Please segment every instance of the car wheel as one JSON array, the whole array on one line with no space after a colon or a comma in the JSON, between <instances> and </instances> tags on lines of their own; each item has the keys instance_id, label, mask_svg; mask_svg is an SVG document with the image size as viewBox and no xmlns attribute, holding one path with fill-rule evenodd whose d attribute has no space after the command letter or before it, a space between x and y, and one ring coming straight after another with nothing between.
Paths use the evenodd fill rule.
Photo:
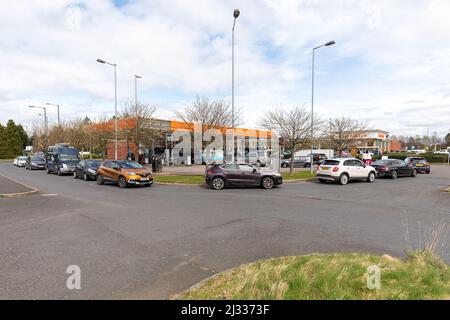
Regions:
<instances>
[{"instance_id":1,"label":"car wheel","mask_svg":"<svg viewBox=\"0 0 450 320\"><path fill-rule=\"evenodd\" d=\"M392 170L391 177L393 179L397 179L398 178L398 174L396 170L394 170L393 172Z\"/></svg>"},{"instance_id":2,"label":"car wheel","mask_svg":"<svg viewBox=\"0 0 450 320\"><path fill-rule=\"evenodd\" d=\"M51 170L47 167L46 170L47 174L51 174Z\"/></svg>"},{"instance_id":3,"label":"car wheel","mask_svg":"<svg viewBox=\"0 0 450 320\"><path fill-rule=\"evenodd\" d=\"M339 183L342 185L346 185L348 183L349 179L348 175L346 174L342 174L339 179Z\"/></svg>"},{"instance_id":4,"label":"car wheel","mask_svg":"<svg viewBox=\"0 0 450 320\"><path fill-rule=\"evenodd\" d=\"M222 190L225 186L225 180L223 178L219 177L215 177L212 181L211 183L211 187L216 190Z\"/></svg>"},{"instance_id":5,"label":"car wheel","mask_svg":"<svg viewBox=\"0 0 450 320\"><path fill-rule=\"evenodd\" d=\"M411 177L416 177L417 175L417 171L415 170L413 170L411 174Z\"/></svg>"},{"instance_id":6,"label":"car wheel","mask_svg":"<svg viewBox=\"0 0 450 320\"><path fill-rule=\"evenodd\" d=\"M99 174L98 173L96 180L96 181L98 185L102 185L104 184L104 180L102 176Z\"/></svg>"},{"instance_id":7,"label":"car wheel","mask_svg":"<svg viewBox=\"0 0 450 320\"><path fill-rule=\"evenodd\" d=\"M270 177L264 177L262 180L262 187L265 189L272 189L274 185L274 179Z\"/></svg>"},{"instance_id":8,"label":"car wheel","mask_svg":"<svg viewBox=\"0 0 450 320\"><path fill-rule=\"evenodd\" d=\"M287 164L283 163L281 166L281 167L286 168L287 166Z\"/></svg>"},{"instance_id":9,"label":"car wheel","mask_svg":"<svg viewBox=\"0 0 450 320\"><path fill-rule=\"evenodd\" d=\"M78 177L76 171L74 171L73 176L74 179L78 179Z\"/></svg>"},{"instance_id":10,"label":"car wheel","mask_svg":"<svg viewBox=\"0 0 450 320\"><path fill-rule=\"evenodd\" d=\"M89 179L89 178L87 174L88 173L84 173L83 178L84 181L88 181Z\"/></svg>"},{"instance_id":11,"label":"car wheel","mask_svg":"<svg viewBox=\"0 0 450 320\"><path fill-rule=\"evenodd\" d=\"M118 186L121 188L125 188L127 187L127 183L124 177L122 176L120 176L118 180Z\"/></svg>"},{"instance_id":12,"label":"car wheel","mask_svg":"<svg viewBox=\"0 0 450 320\"><path fill-rule=\"evenodd\" d=\"M370 172L367 179L367 182L372 183L374 182L376 177L374 172Z\"/></svg>"},{"instance_id":13,"label":"car wheel","mask_svg":"<svg viewBox=\"0 0 450 320\"><path fill-rule=\"evenodd\" d=\"M57 171L57 175L60 176L62 175L62 173L60 169L58 167Z\"/></svg>"},{"instance_id":14,"label":"car wheel","mask_svg":"<svg viewBox=\"0 0 450 320\"><path fill-rule=\"evenodd\" d=\"M429 169L427 172L426 170L426 174L430 174L431 172Z\"/></svg>"}]
</instances>

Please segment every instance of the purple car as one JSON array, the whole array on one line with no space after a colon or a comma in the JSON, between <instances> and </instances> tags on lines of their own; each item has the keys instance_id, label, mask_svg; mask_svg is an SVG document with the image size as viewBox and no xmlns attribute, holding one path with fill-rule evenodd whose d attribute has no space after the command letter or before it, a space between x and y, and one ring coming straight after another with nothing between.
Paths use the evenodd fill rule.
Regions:
<instances>
[{"instance_id":1,"label":"purple car","mask_svg":"<svg viewBox=\"0 0 450 320\"><path fill-rule=\"evenodd\" d=\"M228 186L248 186L261 187L265 189L271 189L273 186L282 184L282 177L280 173L264 168L260 168L247 164L223 163L225 164L212 164L206 167L205 181L215 190L220 190Z\"/></svg>"}]
</instances>

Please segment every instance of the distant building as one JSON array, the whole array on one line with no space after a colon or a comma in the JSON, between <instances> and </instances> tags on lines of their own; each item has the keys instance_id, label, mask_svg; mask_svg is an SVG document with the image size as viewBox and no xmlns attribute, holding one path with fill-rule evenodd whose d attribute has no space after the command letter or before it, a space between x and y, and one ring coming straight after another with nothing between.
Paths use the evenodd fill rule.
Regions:
<instances>
[{"instance_id":1,"label":"distant building","mask_svg":"<svg viewBox=\"0 0 450 320\"><path fill-rule=\"evenodd\" d=\"M368 152L379 153L391 152L391 141L390 137L389 132L382 130L365 130L362 138L358 139L358 140L351 153L356 153L360 152L364 153Z\"/></svg>"}]
</instances>

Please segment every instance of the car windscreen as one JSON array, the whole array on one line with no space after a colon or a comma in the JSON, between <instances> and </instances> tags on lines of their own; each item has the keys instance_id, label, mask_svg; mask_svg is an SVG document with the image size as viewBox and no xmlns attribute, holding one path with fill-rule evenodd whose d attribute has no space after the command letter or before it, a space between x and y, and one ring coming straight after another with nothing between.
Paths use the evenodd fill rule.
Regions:
<instances>
[{"instance_id":1,"label":"car windscreen","mask_svg":"<svg viewBox=\"0 0 450 320\"><path fill-rule=\"evenodd\" d=\"M76 161L80 160L80 157L78 155L70 154L59 154L59 159L65 161Z\"/></svg>"},{"instance_id":2,"label":"car windscreen","mask_svg":"<svg viewBox=\"0 0 450 320\"><path fill-rule=\"evenodd\" d=\"M325 160L322 164L322 165L329 166L338 166L340 163L340 161L336 160Z\"/></svg>"},{"instance_id":3,"label":"car windscreen","mask_svg":"<svg viewBox=\"0 0 450 320\"><path fill-rule=\"evenodd\" d=\"M27 160L28 158L24 156L20 156L19 159L20 160Z\"/></svg>"},{"instance_id":4,"label":"car windscreen","mask_svg":"<svg viewBox=\"0 0 450 320\"><path fill-rule=\"evenodd\" d=\"M89 167L94 168L98 168L100 166L100 162L98 161L86 161L86 166Z\"/></svg>"},{"instance_id":5,"label":"car windscreen","mask_svg":"<svg viewBox=\"0 0 450 320\"><path fill-rule=\"evenodd\" d=\"M127 161L117 161L118 165L122 168L129 169L142 169L145 168L141 165L135 162Z\"/></svg>"},{"instance_id":6,"label":"car windscreen","mask_svg":"<svg viewBox=\"0 0 450 320\"><path fill-rule=\"evenodd\" d=\"M31 161L45 161L45 158L41 157L33 157L32 156Z\"/></svg>"}]
</instances>

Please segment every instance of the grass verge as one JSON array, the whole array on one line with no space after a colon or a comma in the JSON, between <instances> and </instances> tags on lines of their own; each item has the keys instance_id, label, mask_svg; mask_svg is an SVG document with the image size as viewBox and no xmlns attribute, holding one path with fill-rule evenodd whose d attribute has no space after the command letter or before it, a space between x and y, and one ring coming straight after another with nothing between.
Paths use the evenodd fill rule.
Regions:
<instances>
[{"instance_id":1,"label":"grass verge","mask_svg":"<svg viewBox=\"0 0 450 320\"><path fill-rule=\"evenodd\" d=\"M303 256L293 256L255 262L226 272L214 277L178 296L174 299L251 299L264 300L268 299L323 300L347 299L351 300L370 299L450 299L450 267L431 254L424 252L416 252L409 255L407 259L403 260L363 254L315 254ZM367 285L367 267L377 265L381 271L381 290L368 290Z\"/></svg>"},{"instance_id":2,"label":"grass verge","mask_svg":"<svg viewBox=\"0 0 450 320\"><path fill-rule=\"evenodd\" d=\"M304 171L300 171L302 172L293 172L292 174L286 173L282 173L282 176L284 180L293 180L308 179L315 178L317 174Z\"/></svg>"},{"instance_id":3,"label":"grass verge","mask_svg":"<svg viewBox=\"0 0 450 320\"><path fill-rule=\"evenodd\" d=\"M204 176L202 175L155 175L154 179L156 183L168 183L187 184L203 184L205 183Z\"/></svg>"}]
</instances>

